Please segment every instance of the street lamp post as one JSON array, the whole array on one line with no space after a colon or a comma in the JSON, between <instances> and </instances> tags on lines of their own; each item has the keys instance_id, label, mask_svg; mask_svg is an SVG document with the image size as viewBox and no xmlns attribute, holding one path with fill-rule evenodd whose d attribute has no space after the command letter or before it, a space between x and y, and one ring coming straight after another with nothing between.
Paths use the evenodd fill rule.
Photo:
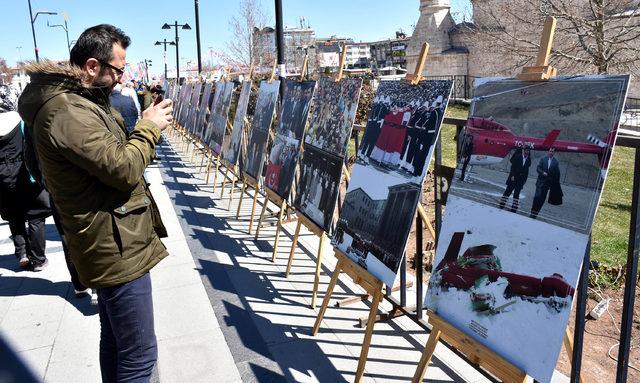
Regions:
<instances>
[{"instance_id":1,"label":"street lamp post","mask_svg":"<svg viewBox=\"0 0 640 383\"><path fill-rule=\"evenodd\" d=\"M150 66L152 66L152 60L150 60L144 59L145 70L146 80L147 84L151 83L150 82L148 68Z\"/></svg>"},{"instance_id":2,"label":"street lamp post","mask_svg":"<svg viewBox=\"0 0 640 383\"><path fill-rule=\"evenodd\" d=\"M191 27L187 23L183 24L179 24L176 20L173 25L166 23L162 27L162 29L168 29L175 28L175 35L176 57L176 84L180 84L179 67L179 44L178 27L180 27L184 30L191 30Z\"/></svg>"},{"instance_id":3,"label":"street lamp post","mask_svg":"<svg viewBox=\"0 0 640 383\"><path fill-rule=\"evenodd\" d=\"M57 15L57 13L55 12L41 11L36 13L34 18L32 11L31 0L28 0L29 10L30 14L30 18L32 33L34 44L35 58L36 56L36 62L39 62L39 56L36 38L34 24L39 14Z\"/></svg>"},{"instance_id":4,"label":"street lamp post","mask_svg":"<svg viewBox=\"0 0 640 383\"><path fill-rule=\"evenodd\" d=\"M154 45L159 46L159 45L163 45L164 47L164 51L163 55L164 61L164 75L165 81L167 78L167 49L167 45L169 45L176 46L175 42L171 41L167 42L166 37L162 42L160 41L156 41Z\"/></svg>"},{"instance_id":5,"label":"street lamp post","mask_svg":"<svg viewBox=\"0 0 640 383\"><path fill-rule=\"evenodd\" d=\"M200 77L202 70L201 52L200 35L199 11L199 0L194 0L196 31L197 54L198 70L198 77Z\"/></svg>"},{"instance_id":6,"label":"street lamp post","mask_svg":"<svg viewBox=\"0 0 640 383\"><path fill-rule=\"evenodd\" d=\"M47 26L52 27L59 27L63 28L66 34L67 45L69 54L70 56L70 48L71 44L70 44L68 31L67 16L66 12L63 13L64 24L58 24L52 25L54 24L49 24L49 22L47 19Z\"/></svg>"}]
</instances>

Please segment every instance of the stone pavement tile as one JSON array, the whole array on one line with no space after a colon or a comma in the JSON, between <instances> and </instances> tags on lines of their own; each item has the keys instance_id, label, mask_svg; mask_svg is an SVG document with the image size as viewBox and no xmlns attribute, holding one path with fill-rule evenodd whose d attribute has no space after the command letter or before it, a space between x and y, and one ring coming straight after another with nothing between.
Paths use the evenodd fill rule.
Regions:
<instances>
[{"instance_id":1,"label":"stone pavement tile","mask_svg":"<svg viewBox=\"0 0 640 383\"><path fill-rule=\"evenodd\" d=\"M352 371L355 371L358 360L349 355L345 355L346 349L336 341L328 343L319 342L312 340L298 340L285 344L271 346L274 356L285 373L289 381L296 382L342 382L353 381Z\"/></svg>"},{"instance_id":2,"label":"stone pavement tile","mask_svg":"<svg viewBox=\"0 0 640 383\"><path fill-rule=\"evenodd\" d=\"M46 371L49 363L49 359L51 352L52 347L50 346L43 347L19 352L18 355L25 363L27 366L36 377L44 381Z\"/></svg>"},{"instance_id":3,"label":"stone pavement tile","mask_svg":"<svg viewBox=\"0 0 640 383\"><path fill-rule=\"evenodd\" d=\"M264 361L264 360L256 361L258 360L246 360L241 362L237 362L236 364L243 383L280 383L287 380L276 362L271 360Z\"/></svg>"},{"instance_id":4,"label":"stone pavement tile","mask_svg":"<svg viewBox=\"0 0 640 383\"><path fill-rule=\"evenodd\" d=\"M151 275L153 290L157 290L160 291L188 285L201 284L199 271L196 268L192 260L190 263L185 263L173 265L170 267L155 268L151 270Z\"/></svg>"},{"instance_id":5,"label":"stone pavement tile","mask_svg":"<svg viewBox=\"0 0 640 383\"><path fill-rule=\"evenodd\" d=\"M218 323L212 310L203 287L201 284L191 284L170 289L158 290L154 289L153 293L156 335L159 340L203 332L218 327Z\"/></svg>"},{"instance_id":6,"label":"stone pavement tile","mask_svg":"<svg viewBox=\"0 0 640 383\"><path fill-rule=\"evenodd\" d=\"M211 347L211 345L227 345L220 329L214 331L207 331L174 338L159 340L159 358L170 362L171 366L166 363L158 363L160 382L187 382L192 383L203 382L241 382L240 374L235 367L232 355L228 352L220 352L221 346Z\"/></svg>"},{"instance_id":7,"label":"stone pavement tile","mask_svg":"<svg viewBox=\"0 0 640 383\"><path fill-rule=\"evenodd\" d=\"M64 302L61 300L53 300L44 306L32 305L20 308L15 308L12 306L3 319L0 325L4 334L17 352L50 346L52 346L55 339L64 307Z\"/></svg>"}]
</instances>

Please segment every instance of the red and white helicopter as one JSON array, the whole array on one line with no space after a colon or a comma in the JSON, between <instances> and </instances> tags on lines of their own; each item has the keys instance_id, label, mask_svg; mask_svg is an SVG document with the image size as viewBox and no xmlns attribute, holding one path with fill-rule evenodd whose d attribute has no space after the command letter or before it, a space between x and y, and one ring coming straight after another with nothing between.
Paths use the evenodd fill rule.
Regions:
<instances>
[{"instance_id":1,"label":"red and white helicopter","mask_svg":"<svg viewBox=\"0 0 640 383\"><path fill-rule=\"evenodd\" d=\"M611 149L614 144L617 127L608 133L606 137L602 140L590 134L586 137L590 143L567 141L557 139L560 134L560 130L556 129L551 130L544 138L538 138L515 135L508 127L495 121L490 117L470 117L463 133L473 138L473 145L469 164L474 165L487 165L501 162L513 149L524 148L539 151L547 151L552 147L558 152L590 153L597 155L601 170L606 171L610 159Z\"/></svg>"}]
</instances>

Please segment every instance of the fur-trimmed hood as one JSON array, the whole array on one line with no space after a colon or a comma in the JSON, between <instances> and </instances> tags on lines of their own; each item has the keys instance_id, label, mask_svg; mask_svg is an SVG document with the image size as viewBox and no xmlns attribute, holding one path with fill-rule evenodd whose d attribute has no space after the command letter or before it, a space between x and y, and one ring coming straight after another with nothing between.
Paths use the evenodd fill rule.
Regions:
<instances>
[{"instance_id":1,"label":"fur-trimmed hood","mask_svg":"<svg viewBox=\"0 0 640 383\"><path fill-rule=\"evenodd\" d=\"M20 97L18 109L22 118L27 124L31 124L35 118L42 105L58 95L65 94L74 94L82 97L105 108L109 108L109 98L110 88L94 87L83 83L82 79L84 74L81 68L72 65L68 63L58 63L48 60L44 60L38 63L32 62L25 67L26 72L30 77L30 82L25 89Z\"/></svg>"},{"instance_id":2,"label":"fur-trimmed hood","mask_svg":"<svg viewBox=\"0 0 640 383\"><path fill-rule=\"evenodd\" d=\"M66 77L77 80L80 84L83 76L83 72L81 68L72 65L67 62L59 62L59 63L49 60L44 60L41 62L32 62L26 65L25 68L26 74L30 76L44 75Z\"/></svg>"}]
</instances>

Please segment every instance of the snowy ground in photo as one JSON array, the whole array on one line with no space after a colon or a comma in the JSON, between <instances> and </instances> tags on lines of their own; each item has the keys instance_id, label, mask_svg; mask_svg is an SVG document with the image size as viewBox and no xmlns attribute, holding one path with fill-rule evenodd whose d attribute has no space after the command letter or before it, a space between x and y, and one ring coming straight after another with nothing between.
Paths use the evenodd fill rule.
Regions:
<instances>
[{"instance_id":1,"label":"snowy ground in photo","mask_svg":"<svg viewBox=\"0 0 640 383\"><path fill-rule=\"evenodd\" d=\"M451 195L448 200L434 266L438 264L446 251L454 232L466 232L459 254L460 256L468 247L486 244L496 245L494 253L500 260L503 271L542 278L557 273L562 275L572 286L576 286L587 242L589 236ZM536 303L518 298L502 312L494 315L481 314L472 310L470 292L451 288L446 291L430 286L425 299L426 306L431 310L517 366L539 381L546 382L550 380L560 351L571 308L570 304L559 312L542 303ZM493 285L500 285L500 279Z\"/></svg>"},{"instance_id":2,"label":"snowy ground in photo","mask_svg":"<svg viewBox=\"0 0 640 383\"><path fill-rule=\"evenodd\" d=\"M393 286L396 278L396 272L390 269L382 262L376 258L373 254L369 253L365 259L366 270L382 282L389 286ZM335 246L357 264L359 264L358 259L358 255L354 252L347 250L351 244L353 239L348 233L343 233L343 243L336 243L335 240L331 243Z\"/></svg>"}]
</instances>

